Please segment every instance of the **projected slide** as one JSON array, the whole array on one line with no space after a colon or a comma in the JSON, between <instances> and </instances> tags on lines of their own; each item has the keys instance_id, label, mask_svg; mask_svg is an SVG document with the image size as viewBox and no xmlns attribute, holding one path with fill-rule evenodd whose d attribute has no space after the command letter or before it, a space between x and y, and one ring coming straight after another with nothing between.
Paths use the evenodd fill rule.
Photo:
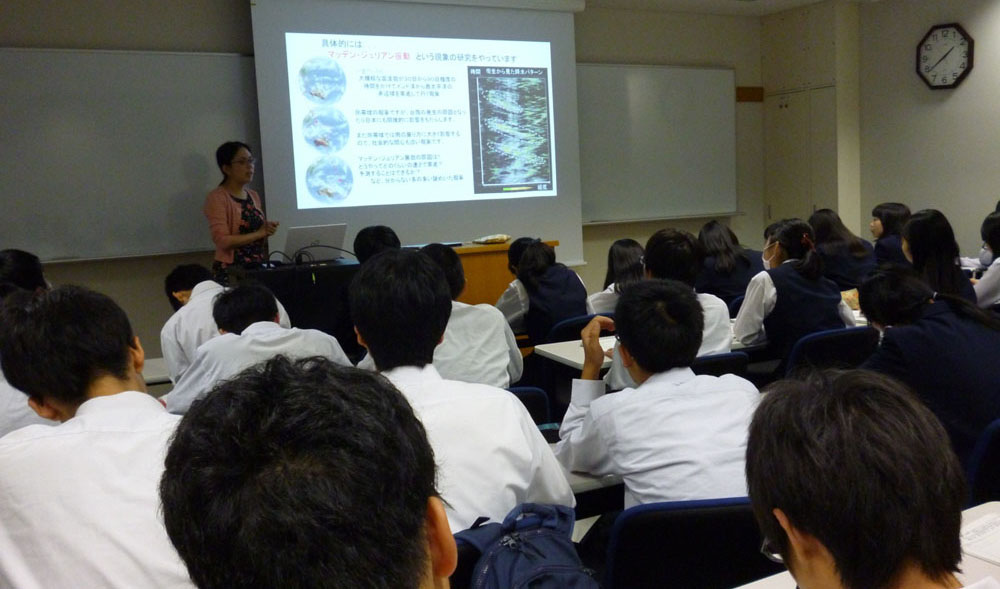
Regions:
<instances>
[{"instance_id":1,"label":"projected slide","mask_svg":"<svg viewBox=\"0 0 1000 589\"><path fill-rule=\"evenodd\" d=\"M285 33L297 204L299 209L554 196L557 190L552 111L550 44L529 42Z\"/></svg>"}]
</instances>

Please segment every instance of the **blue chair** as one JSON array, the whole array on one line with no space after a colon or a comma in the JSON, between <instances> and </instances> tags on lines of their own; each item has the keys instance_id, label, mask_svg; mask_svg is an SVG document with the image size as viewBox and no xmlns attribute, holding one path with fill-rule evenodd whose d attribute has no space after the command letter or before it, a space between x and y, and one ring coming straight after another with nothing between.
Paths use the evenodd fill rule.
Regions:
<instances>
[{"instance_id":1,"label":"blue chair","mask_svg":"<svg viewBox=\"0 0 1000 589\"><path fill-rule=\"evenodd\" d=\"M551 328L546 337L544 343L551 343L576 340L580 340L580 331L597 315L601 315L614 319L614 313L601 313L573 317L560 321ZM602 335L608 335L612 332L602 332Z\"/></svg>"},{"instance_id":2,"label":"blue chair","mask_svg":"<svg viewBox=\"0 0 1000 589\"><path fill-rule=\"evenodd\" d=\"M620 513L611 530L604 589L660 589L664 587L677 587L707 589L726 589L745 584L784 570L783 566L770 561L760 553L762 538L746 497L720 499L655 503L632 507Z\"/></svg>"},{"instance_id":3,"label":"blue chair","mask_svg":"<svg viewBox=\"0 0 1000 589\"><path fill-rule=\"evenodd\" d=\"M695 374L700 375L704 375L721 376L725 374L734 374L740 376L745 376L747 372L747 368L749 361L749 357L747 353L736 351L738 352L722 353L696 357L690 367Z\"/></svg>"},{"instance_id":4,"label":"blue chair","mask_svg":"<svg viewBox=\"0 0 1000 589\"><path fill-rule=\"evenodd\" d=\"M785 364L785 376L790 376L797 371L828 368L855 368L861 365L877 348L879 341L878 331L873 328L861 326L820 331L802 337L794 345Z\"/></svg>"},{"instance_id":5,"label":"blue chair","mask_svg":"<svg viewBox=\"0 0 1000 589\"><path fill-rule=\"evenodd\" d=\"M519 386L506 389L517 397L527 409L536 425L552 423L549 398L547 393L542 389L538 387L528 386Z\"/></svg>"},{"instance_id":6,"label":"blue chair","mask_svg":"<svg viewBox=\"0 0 1000 589\"><path fill-rule=\"evenodd\" d=\"M1000 418L989 424L979 437L969 458L966 470L970 496L969 507L989 501L1000 500Z\"/></svg>"},{"instance_id":7,"label":"blue chair","mask_svg":"<svg viewBox=\"0 0 1000 589\"><path fill-rule=\"evenodd\" d=\"M730 301L728 305L730 316L730 318L734 318L737 316L746 295L739 295Z\"/></svg>"}]
</instances>

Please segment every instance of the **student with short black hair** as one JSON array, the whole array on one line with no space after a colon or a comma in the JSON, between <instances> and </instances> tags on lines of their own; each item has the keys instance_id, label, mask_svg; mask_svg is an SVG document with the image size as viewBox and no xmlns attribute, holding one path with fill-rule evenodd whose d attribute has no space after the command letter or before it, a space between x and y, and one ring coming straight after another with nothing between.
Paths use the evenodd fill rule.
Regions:
<instances>
[{"instance_id":1,"label":"student with short black hair","mask_svg":"<svg viewBox=\"0 0 1000 589\"><path fill-rule=\"evenodd\" d=\"M599 475L618 474L625 480L625 507L651 502L741 496L746 490L743 472L746 434L751 415L760 396L753 384L737 376L696 376L689 367L700 350L703 328L703 310L691 286L677 281L651 279L631 286L622 293L615 310L615 319L597 315L581 332L586 357L580 379L574 380L570 405L560 427L560 438L555 454L566 469ZM607 395L598 374L605 356L599 340L601 330L614 330L620 342L619 350L625 367L638 386Z\"/></svg>"},{"instance_id":2,"label":"student with short black hair","mask_svg":"<svg viewBox=\"0 0 1000 589\"><path fill-rule=\"evenodd\" d=\"M976 292L971 282L959 266L959 251L952 227L947 219L940 211L933 209L924 209L913 214L903 227L901 232L903 253L914 269L935 292L959 296L977 304Z\"/></svg>"},{"instance_id":3,"label":"student with short black hair","mask_svg":"<svg viewBox=\"0 0 1000 589\"><path fill-rule=\"evenodd\" d=\"M864 589L956 588L962 586L956 577L962 557L960 531L966 492L962 470L937 419L899 382L866 370L817 373L804 380L783 380L769 387L752 420L746 454L746 475L752 508L765 540L762 552L785 564L801 589L831 588ZM965 587L980 589L997 589L1000 585L991 577Z\"/></svg>"},{"instance_id":4,"label":"student with short black hair","mask_svg":"<svg viewBox=\"0 0 1000 589\"><path fill-rule=\"evenodd\" d=\"M49 288L43 275L42 266L38 257L28 252L14 249L0 250L0 301L11 295L24 291L33 292L44 292ZM10 385L0 370L0 437L25 426L35 424L54 425L57 423L41 417L29 407L27 395Z\"/></svg>"},{"instance_id":5,"label":"student with short black hair","mask_svg":"<svg viewBox=\"0 0 1000 589\"><path fill-rule=\"evenodd\" d=\"M835 283L823 276L823 262L815 247L815 239L811 226L799 219L784 219L769 226L765 231L766 244L763 251L764 271L756 275L748 285L744 300L733 325L734 336L747 346L765 341L775 355L783 360L777 372L784 372L783 364L793 346L802 337L813 332L855 325L853 313L842 299L839 288Z\"/></svg>"},{"instance_id":6,"label":"student with short black hair","mask_svg":"<svg viewBox=\"0 0 1000 589\"><path fill-rule=\"evenodd\" d=\"M29 404L40 416L63 423L55 426L30 425L0 438L0 531L0 578L10 587L189 587L188 575L168 539L158 515L159 501L156 490L168 441L178 421L147 393L141 372L145 354L123 310L106 296L80 287L68 286L41 293L9 295L0 314L0 361L9 382L29 396Z\"/></svg>"},{"instance_id":7,"label":"student with short black hair","mask_svg":"<svg viewBox=\"0 0 1000 589\"><path fill-rule=\"evenodd\" d=\"M292 361L280 355L219 385L184 417L171 444L160 488L166 527L194 582L202 589L266 587L385 587L430 589L444 587L456 564L456 549L443 504L435 490L435 458L422 425L403 396L386 379L366 371L341 367L320 357Z\"/></svg>"},{"instance_id":8,"label":"student with short black hair","mask_svg":"<svg viewBox=\"0 0 1000 589\"><path fill-rule=\"evenodd\" d=\"M608 251L607 267L603 290L588 296L587 301L587 310L589 314L598 313L613 313L615 305L621 292L629 286L644 279L643 260L644 249L635 239L624 238L614 241Z\"/></svg>"},{"instance_id":9,"label":"student with short black hair","mask_svg":"<svg viewBox=\"0 0 1000 589\"><path fill-rule=\"evenodd\" d=\"M519 238L512 243L508 252L509 268L516 278L501 295L496 306L505 316L515 332L528 334L532 342L542 343L553 326L563 320L587 314L587 293L581 278L572 270L557 261L554 248L538 239L528 238Z\"/></svg>"},{"instance_id":10,"label":"student with short black hair","mask_svg":"<svg viewBox=\"0 0 1000 589\"><path fill-rule=\"evenodd\" d=\"M168 411L183 415L194 402L200 399L217 383L236 374L245 368L279 355L295 358L318 356L326 358L338 364L348 366L352 365L336 339L328 334L312 329L286 328L280 325L277 304L271 291L261 284L245 283L217 295L213 310L214 321L219 327L220 335L199 346L190 367L184 373L173 388L164 398Z\"/></svg>"},{"instance_id":11,"label":"student with short black hair","mask_svg":"<svg viewBox=\"0 0 1000 589\"><path fill-rule=\"evenodd\" d=\"M982 260L987 269L979 280L975 282L974 287L977 299L977 305L982 308L987 308L1000 302L1000 259L996 252L1000 252L1000 212L992 212L986 216L981 225L981 237L983 241L983 248L986 259Z\"/></svg>"},{"instance_id":12,"label":"student with short black hair","mask_svg":"<svg viewBox=\"0 0 1000 589\"><path fill-rule=\"evenodd\" d=\"M161 350L170 380L176 385L191 364L200 345L219 335L219 328L213 317L213 308L216 297L225 291L225 287L213 279L210 270L198 264L186 264L175 267L165 279L164 290L175 311L162 327L160 335ZM275 299L278 309L280 325L287 328L291 326L288 315L281 303Z\"/></svg>"},{"instance_id":13,"label":"student with short black hair","mask_svg":"<svg viewBox=\"0 0 1000 589\"><path fill-rule=\"evenodd\" d=\"M429 257L416 251L384 251L361 266L350 288L350 306L359 343L367 348L379 370L404 394L425 427L439 464L439 488L454 532L467 528L481 515L500 522L513 507L524 502L575 504L574 496L557 461L525 408L513 394L490 386L442 379L432 364L435 349L444 334L452 308L451 293L443 271Z\"/></svg>"},{"instance_id":14,"label":"student with short black hair","mask_svg":"<svg viewBox=\"0 0 1000 589\"><path fill-rule=\"evenodd\" d=\"M863 366L892 376L909 385L939 418L951 437L953 448L963 462L968 459L981 432L994 420L1000 418L1000 363L993 361L1000 347L1000 317L978 308L964 299L935 292L909 268L887 266L872 275L859 289L859 303L869 323L883 332L881 344Z\"/></svg>"},{"instance_id":15,"label":"student with short black hair","mask_svg":"<svg viewBox=\"0 0 1000 589\"><path fill-rule=\"evenodd\" d=\"M359 263L363 263L375 255L386 250L400 249L401 243L396 233L390 227L383 225L376 225L366 227L360 230L356 236L353 243L354 253Z\"/></svg>"},{"instance_id":16,"label":"student with short black hair","mask_svg":"<svg viewBox=\"0 0 1000 589\"><path fill-rule=\"evenodd\" d=\"M870 213L872 217L869 228L875 240L873 248L877 265L888 263L905 266L911 265L902 252L901 235L902 228L911 216L911 212L907 205L893 202L886 202L875 206Z\"/></svg>"},{"instance_id":17,"label":"student with short black hair","mask_svg":"<svg viewBox=\"0 0 1000 589\"><path fill-rule=\"evenodd\" d=\"M714 220L705 224L698 233L698 240L705 256L702 267L694 286L697 292L715 295L724 301L727 305L734 299L743 295L751 278L763 269L760 256L761 252L742 247L735 233L728 227Z\"/></svg>"}]
</instances>

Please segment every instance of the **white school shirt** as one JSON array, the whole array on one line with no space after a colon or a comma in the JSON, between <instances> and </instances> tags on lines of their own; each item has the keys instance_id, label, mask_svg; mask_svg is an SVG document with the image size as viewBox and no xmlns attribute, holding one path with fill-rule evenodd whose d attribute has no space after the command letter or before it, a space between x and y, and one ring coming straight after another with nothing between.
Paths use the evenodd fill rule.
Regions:
<instances>
[{"instance_id":1,"label":"white school shirt","mask_svg":"<svg viewBox=\"0 0 1000 589\"><path fill-rule=\"evenodd\" d=\"M748 284L745 296L733 326L733 336L745 345L751 345L766 342L766 335L763 320L773 311L777 301L777 292L772 279L766 270L760 272L752 278ZM841 299L838 306L838 313L846 327L852 327L856 325L853 313L846 303ZM791 258L783 263L789 263L797 260Z\"/></svg>"},{"instance_id":2,"label":"white school shirt","mask_svg":"<svg viewBox=\"0 0 1000 589\"><path fill-rule=\"evenodd\" d=\"M184 414L192 403L203 396L217 383L235 375L244 369L279 355L285 355L292 359L313 356L322 356L342 366L353 366L335 338L321 331L309 329L285 328L272 321L254 322L244 329L242 334L227 333L208 341L199 347L191 365L173 389L163 398L170 413Z\"/></svg>"},{"instance_id":3,"label":"white school shirt","mask_svg":"<svg viewBox=\"0 0 1000 589\"><path fill-rule=\"evenodd\" d=\"M158 487L163 472L166 449L179 418L166 412L158 401L145 393L132 391L90 399L80 405L74 418L54 427L36 425L24 428L0 438L0 586L22 589L92 587L133 589L139 587L192 588L186 569L169 540L161 517Z\"/></svg>"},{"instance_id":4,"label":"white school shirt","mask_svg":"<svg viewBox=\"0 0 1000 589\"><path fill-rule=\"evenodd\" d=\"M170 380L176 384L185 370L189 367L199 346L209 340L219 335L218 327L214 320L212 312L216 296L224 291L225 287L211 280L198 283L192 290L189 301L172 315L163 326L160 336L161 350ZM290 327L290 323L286 310L276 298L279 315L279 322L284 327Z\"/></svg>"},{"instance_id":5,"label":"white school shirt","mask_svg":"<svg viewBox=\"0 0 1000 589\"><path fill-rule=\"evenodd\" d=\"M452 300L452 311L441 342L434 350L433 365L444 379L483 384L505 388L520 378L523 370L523 360L512 330L502 313L492 306L486 304L472 305Z\"/></svg>"},{"instance_id":6,"label":"white school shirt","mask_svg":"<svg viewBox=\"0 0 1000 589\"><path fill-rule=\"evenodd\" d=\"M514 506L525 502L535 502L575 506L575 498L559 464L525 408L513 394L494 387L442 379L432 364L421 367L399 367L382 373L404 394L423 425L434 452L437 467L438 489L443 499L452 533L469 528L480 515L499 523Z\"/></svg>"},{"instance_id":7,"label":"white school shirt","mask_svg":"<svg viewBox=\"0 0 1000 589\"><path fill-rule=\"evenodd\" d=\"M1000 589L1000 582L990 576L971 584L962 586L965 589Z\"/></svg>"},{"instance_id":8,"label":"white school shirt","mask_svg":"<svg viewBox=\"0 0 1000 589\"><path fill-rule=\"evenodd\" d=\"M697 298L703 310L704 324L701 343L697 355L701 356L731 352L732 334L728 305L717 296L705 293L696 293ZM603 379L610 390L618 390L626 388L635 388L637 385L624 366L617 342L613 354L611 367Z\"/></svg>"},{"instance_id":9,"label":"white school shirt","mask_svg":"<svg viewBox=\"0 0 1000 589\"><path fill-rule=\"evenodd\" d=\"M613 313L620 294L615 291L615 283L611 283L605 290L589 295L587 299L587 309L589 314Z\"/></svg>"},{"instance_id":10,"label":"white school shirt","mask_svg":"<svg viewBox=\"0 0 1000 589\"><path fill-rule=\"evenodd\" d=\"M973 285L977 298L977 305L981 308L986 308L1000 301L1000 258L996 258L991 264L984 273L977 283Z\"/></svg>"},{"instance_id":11,"label":"white school shirt","mask_svg":"<svg viewBox=\"0 0 1000 589\"><path fill-rule=\"evenodd\" d=\"M49 426L58 425L58 422L45 419L37 415L28 405L28 395L10 385L0 371L0 437L28 425L40 424Z\"/></svg>"},{"instance_id":12,"label":"white school shirt","mask_svg":"<svg viewBox=\"0 0 1000 589\"><path fill-rule=\"evenodd\" d=\"M623 477L625 485L625 508L644 503L745 496L747 492L744 471L748 426L761 396L752 383L734 375L715 376L695 375L690 368L678 368L650 376L641 386L606 395L600 380L573 380L570 406L560 428L560 440L555 449L556 457L567 469L599 475L615 474Z\"/></svg>"},{"instance_id":13,"label":"white school shirt","mask_svg":"<svg viewBox=\"0 0 1000 589\"><path fill-rule=\"evenodd\" d=\"M525 323L525 319L529 306L529 297L526 289L523 284L519 279L515 279L508 286L506 290L502 293L495 306L505 317L510 326L514 332L521 333L526 330Z\"/></svg>"}]
</instances>

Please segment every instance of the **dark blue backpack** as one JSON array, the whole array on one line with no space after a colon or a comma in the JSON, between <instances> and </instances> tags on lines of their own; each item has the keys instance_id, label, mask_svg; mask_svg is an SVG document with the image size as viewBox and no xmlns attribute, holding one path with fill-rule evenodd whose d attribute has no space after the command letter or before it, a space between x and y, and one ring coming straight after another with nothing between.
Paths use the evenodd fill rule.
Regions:
<instances>
[{"instance_id":1,"label":"dark blue backpack","mask_svg":"<svg viewBox=\"0 0 1000 589\"><path fill-rule=\"evenodd\" d=\"M471 528L455 534L456 542L469 544L478 549L480 556L473 569L469 589L595 589L600 586L583 565L570 538L575 518L573 509L565 506L525 503L514 508L502 523L476 524Z\"/></svg>"}]
</instances>

